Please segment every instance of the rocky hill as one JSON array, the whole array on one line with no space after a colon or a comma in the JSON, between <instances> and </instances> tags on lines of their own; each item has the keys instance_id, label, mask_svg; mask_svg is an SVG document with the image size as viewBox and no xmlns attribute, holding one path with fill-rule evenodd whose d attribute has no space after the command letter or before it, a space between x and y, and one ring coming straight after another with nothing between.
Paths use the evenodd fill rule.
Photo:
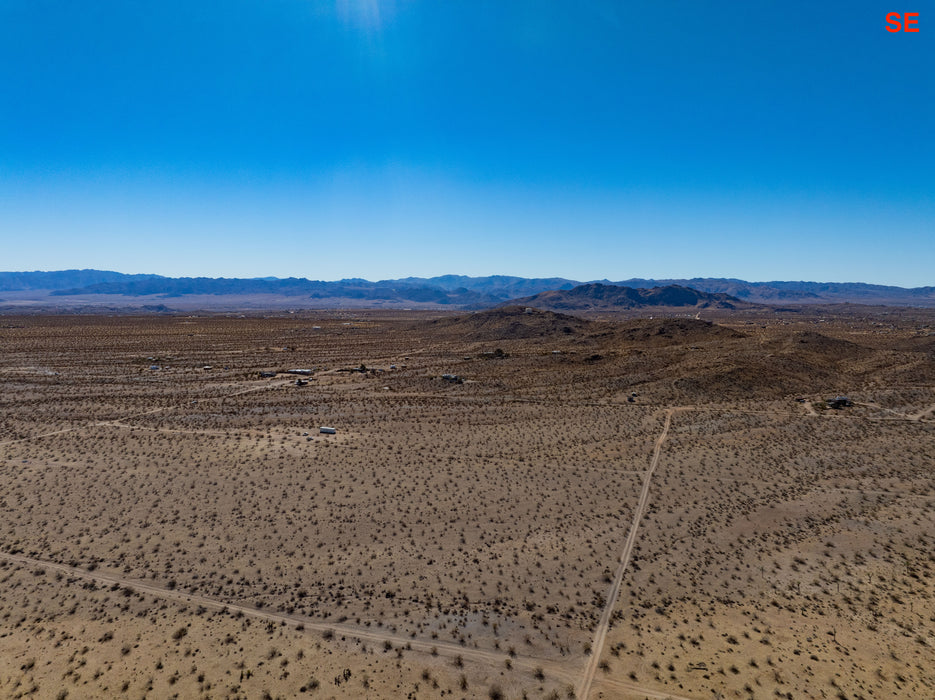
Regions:
<instances>
[{"instance_id":1,"label":"rocky hill","mask_svg":"<svg viewBox=\"0 0 935 700\"><path fill-rule=\"evenodd\" d=\"M555 310L606 310L654 307L680 307L730 309L751 307L750 304L725 294L713 294L675 285L643 289L595 283L577 286L569 290L554 290L515 300L516 304Z\"/></svg>"},{"instance_id":2,"label":"rocky hill","mask_svg":"<svg viewBox=\"0 0 935 700\"><path fill-rule=\"evenodd\" d=\"M566 337L579 337L592 331L597 323L586 319L550 311L520 306L507 306L464 315L438 319L419 324L422 329L451 334L465 340L478 341L495 341L519 339Z\"/></svg>"}]
</instances>

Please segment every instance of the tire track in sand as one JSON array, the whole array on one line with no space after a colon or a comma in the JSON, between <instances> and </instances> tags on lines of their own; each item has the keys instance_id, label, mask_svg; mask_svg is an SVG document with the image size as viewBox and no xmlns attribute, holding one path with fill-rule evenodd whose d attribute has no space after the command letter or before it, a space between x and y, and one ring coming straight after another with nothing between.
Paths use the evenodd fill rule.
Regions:
<instances>
[{"instance_id":1,"label":"tire track in sand","mask_svg":"<svg viewBox=\"0 0 935 700\"><path fill-rule=\"evenodd\" d=\"M39 568L107 586L122 586L153 597L201 606L208 610L223 611L266 621L291 624L308 630L348 637L366 642L381 643L388 641L413 651L474 661L502 668L508 659L513 666L531 670L538 668L571 684L577 675L566 664L550 658L530 656L511 656L504 652L487 651L440 640L422 640L393 632L367 629L342 623L333 623L291 613L269 611L158 585L141 580L125 578L114 574L89 570L23 555L0 552L0 559L19 565Z\"/></svg>"},{"instance_id":2,"label":"tire track in sand","mask_svg":"<svg viewBox=\"0 0 935 700\"><path fill-rule=\"evenodd\" d=\"M662 432L656 440L652 458L648 469L645 473L641 493L612 584L606 599L604 610L595 631L591 647L591 653L583 676L580 680L576 692L577 700L587 700L602 652L610 621L619 593L623 578L629 563L641 520L643 516L648 499L651 480L659 461L661 449L670 427L673 414L678 410L690 410L688 407L666 409L666 416Z\"/></svg>"}]
</instances>

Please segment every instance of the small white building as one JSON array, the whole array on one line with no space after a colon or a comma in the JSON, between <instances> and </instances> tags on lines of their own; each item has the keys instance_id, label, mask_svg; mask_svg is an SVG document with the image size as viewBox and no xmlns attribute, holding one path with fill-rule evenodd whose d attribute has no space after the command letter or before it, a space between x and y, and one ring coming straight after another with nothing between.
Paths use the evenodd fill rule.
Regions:
<instances>
[{"instance_id":1,"label":"small white building","mask_svg":"<svg viewBox=\"0 0 935 700\"><path fill-rule=\"evenodd\" d=\"M320 434L336 434L336 428L332 427L322 426L319 429Z\"/></svg>"}]
</instances>

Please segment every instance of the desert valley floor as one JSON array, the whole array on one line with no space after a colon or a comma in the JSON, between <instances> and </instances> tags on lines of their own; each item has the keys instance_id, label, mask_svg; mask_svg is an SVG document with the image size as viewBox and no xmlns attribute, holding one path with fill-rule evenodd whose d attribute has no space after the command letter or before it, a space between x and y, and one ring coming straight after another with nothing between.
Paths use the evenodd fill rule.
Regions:
<instances>
[{"instance_id":1,"label":"desert valley floor","mask_svg":"<svg viewBox=\"0 0 935 700\"><path fill-rule=\"evenodd\" d=\"M935 313L894 309L730 314L707 318L582 318L517 308L451 316L430 312L306 312L265 316L0 316L0 697L71 698L812 698L934 698L935 689ZM832 409L827 400L845 394L851 405Z\"/></svg>"}]
</instances>

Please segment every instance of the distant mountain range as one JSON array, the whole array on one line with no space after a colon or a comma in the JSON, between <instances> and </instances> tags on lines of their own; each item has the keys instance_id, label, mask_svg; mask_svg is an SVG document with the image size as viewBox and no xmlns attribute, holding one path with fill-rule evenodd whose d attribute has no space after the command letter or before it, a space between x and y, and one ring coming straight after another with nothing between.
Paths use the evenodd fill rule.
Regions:
<instances>
[{"instance_id":1,"label":"distant mountain range","mask_svg":"<svg viewBox=\"0 0 935 700\"><path fill-rule=\"evenodd\" d=\"M879 304L914 306L935 306L935 286L911 288L860 283L834 283L791 281L749 282L737 279L711 278L676 279L646 279L635 278L612 283L632 287L648 287L677 285L712 293L724 293L746 301L763 304L842 303Z\"/></svg>"},{"instance_id":2,"label":"distant mountain range","mask_svg":"<svg viewBox=\"0 0 935 700\"><path fill-rule=\"evenodd\" d=\"M80 270L19 272L0 272L0 292L9 291L40 290L60 290L72 288L78 288L101 284L117 284L150 279L167 279L156 275L133 275L115 272L84 269Z\"/></svg>"},{"instance_id":3,"label":"distant mountain range","mask_svg":"<svg viewBox=\"0 0 935 700\"><path fill-rule=\"evenodd\" d=\"M347 300L355 305L479 308L497 306L509 301L529 305L541 304L554 308L630 308L643 305L671 305L672 300L687 300L674 306L750 303L791 305L840 303L881 304L903 306L935 307L935 287L906 288L858 283L830 283L785 281L757 282L719 278L602 280L586 283L563 278L527 278L511 276L473 277L450 275L427 278L413 277L372 282L364 279L318 281L301 278L177 278L141 274L133 275L97 270L69 270L50 272L0 272L0 293L15 293L18 298L28 299L30 292L44 292L46 302L64 305L77 298L146 297L146 301L179 299L196 296L231 297L262 296L295 299L296 305L334 307ZM632 291L672 287L668 291L651 294ZM716 296L689 299L691 290ZM616 291L627 286L631 291Z\"/></svg>"}]
</instances>

